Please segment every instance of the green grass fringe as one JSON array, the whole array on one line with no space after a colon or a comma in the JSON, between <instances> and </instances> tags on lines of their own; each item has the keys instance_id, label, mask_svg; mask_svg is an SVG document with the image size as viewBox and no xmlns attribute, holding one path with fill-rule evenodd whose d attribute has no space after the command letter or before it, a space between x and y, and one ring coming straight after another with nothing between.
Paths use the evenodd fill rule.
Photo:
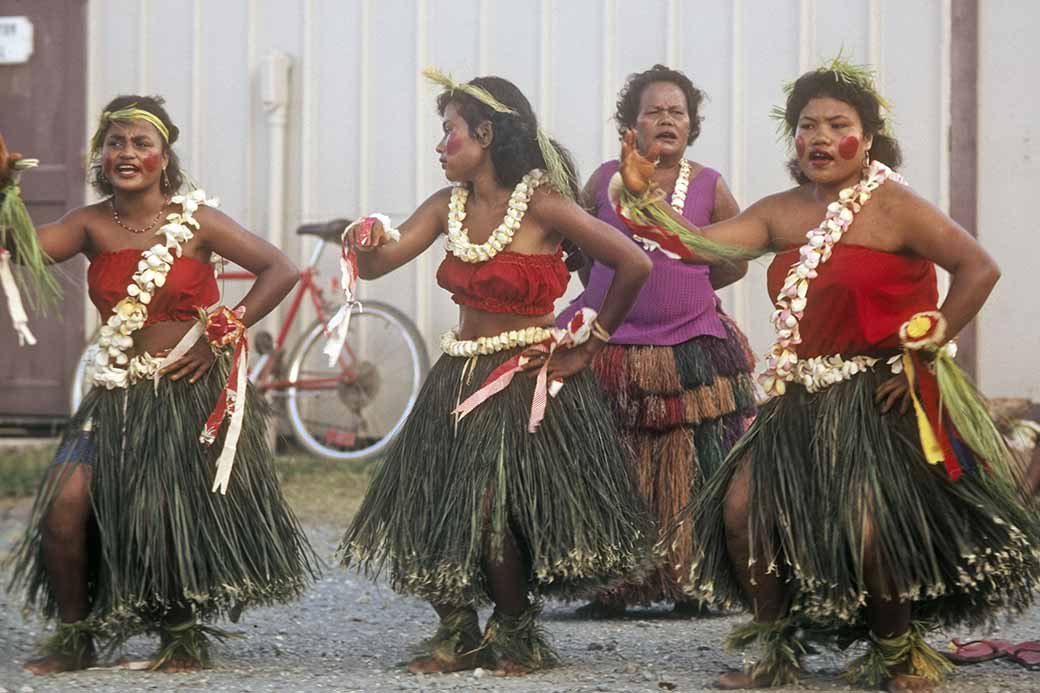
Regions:
<instances>
[{"instance_id":1,"label":"green grass fringe","mask_svg":"<svg viewBox=\"0 0 1040 693\"><path fill-rule=\"evenodd\" d=\"M60 303L62 294L60 286L48 267L51 261L40 247L35 228L22 199L19 186L12 183L0 190L0 247L11 251L15 262L25 271L13 273L20 291L33 309L45 313L49 309L57 308Z\"/></svg>"},{"instance_id":2,"label":"green grass fringe","mask_svg":"<svg viewBox=\"0 0 1040 693\"><path fill-rule=\"evenodd\" d=\"M583 597L645 574L651 567L657 530L639 497L608 406L588 370L568 378L558 397L549 400L546 417L535 434L526 432L535 380L523 374L457 424L450 413L459 401L480 387L493 370L520 350L512 350L472 359L442 356L427 378L414 411L386 455L339 550L343 561L373 575L388 567L392 588L440 604L477 607L490 603L483 568L485 560L501 554L503 537L511 531L529 566L528 583L532 591L569 599Z\"/></svg>"},{"instance_id":3,"label":"green grass fringe","mask_svg":"<svg viewBox=\"0 0 1040 693\"><path fill-rule=\"evenodd\" d=\"M687 247L699 256L710 259L716 258L733 263L752 259L761 256L763 252L749 249L745 247L726 244L711 240L701 234L692 232L672 218L668 212L659 207L660 197L650 192L638 197L626 189L621 190L621 204L628 212L635 223L642 225L654 225L677 237Z\"/></svg>"},{"instance_id":4,"label":"green grass fringe","mask_svg":"<svg viewBox=\"0 0 1040 693\"><path fill-rule=\"evenodd\" d=\"M73 418L62 442L82 436L84 423L92 421L95 456L91 486L93 516L89 583L91 617L103 636L120 641L142 632L155 631L166 613L188 607L195 619L235 618L244 607L277 605L299 597L318 574L320 563L282 495L266 440L266 404L251 387L247 394L248 406L227 496L210 492L216 459L224 439L207 449L198 443L198 435L226 380L229 359L224 357L198 382L159 380L157 392L149 380L125 390L92 389ZM25 589L26 610L36 610L49 619L57 617L57 603L48 581L42 558L43 521L69 474L79 465L73 459L49 467L35 501L26 535L11 558L13 566L10 588Z\"/></svg>"},{"instance_id":5,"label":"green grass fringe","mask_svg":"<svg viewBox=\"0 0 1040 693\"><path fill-rule=\"evenodd\" d=\"M484 647L490 648L496 658L504 658L532 670L539 670L559 665L560 659L550 644L544 629L539 626L536 619L541 610L540 605L535 605L514 617L495 610L489 619L485 631L483 642Z\"/></svg>"},{"instance_id":6,"label":"green grass fringe","mask_svg":"<svg viewBox=\"0 0 1040 693\"><path fill-rule=\"evenodd\" d=\"M971 380L959 367L951 356L943 350L939 350L934 361L942 405L947 410L954 425L966 445L989 465L990 472L1004 476L1014 476L1011 453L990 414L985 399Z\"/></svg>"},{"instance_id":7,"label":"green grass fringe","mask_svg":"<svg viewBox=\"0 0 1040 693\"><path fill-rule=\"evenodd\" d=\"M954 668L950 662L926 642L925 635L928 629L923 623L915 621L904 634L887 639L881 639L871 632L868 653L852 661L843 676L850 684L866 684L876 689L900 673L923 677L933 683L940 683ZM904 664L909 664L908 671L903 672L898 669Z\"/></svg>"},{"instance_id":8,"label":"green grass fringe","mask_svg":"<svg viewBox=\"0 0 1040 693\"><path fill-rule=\"evenodd\" d=\"M1040 575L1040 518L1024 506L1020 488L1008 475L980 469L951 484L941 465L929 465L923 457L914 417L891 412L883 416L873 398L875 389L889 374L878 368L813 395L796 385L764 405L755 421L699 497L681 516L683 523L692 523L695 552L688 582L690 595L724 609L753 607L728 557L723 513L726 494L734 477L746 466L750 467L749 527L751 561L788 582L792 593L792 613L822 625L862 625L867 595L864 576L868 534L874 538L873 552L895 589L887 598L914 602L914 617L946 627L981 627L991 624L1002 611L1020 612L1031 606ZM1004 463L994 459L991 470Z\"/></svg>"},{"instance_id":9,"label":"green grass fringe","mask_svg":"<svg viewBox=\"0 0 1040 693\"><path fill-rule=\"evenodd\" d=\"M208 668L211 664L209 644L211 640L223 642L229 639L243 639L245 635L198 623L193 620L184 623L170 626L164 626L161 630L162 647L149 668L154 671L159 669L168 661L190 662L198 664L201 668Z\"/></svg>"},{"instance_id":10,"label":"green grass fringe","mask_svg":"<svg viewBox=\"0 0 1040 693\"><path fill-rule=\"evenodd\" d=\"M749 673L753 680L772 687L796 684L801 670L800 658L807 653L807 649L800 636L796 619L785 619L774 622L751 622L735 627L725 641L725 648L730 651L745 651L757 643L761 648L761 654L756 663L750 667Z\"/></svg>"},{"instance_id":11,"label":"green grass fringe","mask_svg":"<svg viewBox=\"0 0 1040 693\"><path fill-rule=\"evenodd\" d=\"M54 634L42 641L37 648L37 654L41 656L53 656L73 658L79 665L84 666L92 662L95 656L94 636L95 626L88 618L74 623L58 622Z\"/></svg>"}]
</instances>

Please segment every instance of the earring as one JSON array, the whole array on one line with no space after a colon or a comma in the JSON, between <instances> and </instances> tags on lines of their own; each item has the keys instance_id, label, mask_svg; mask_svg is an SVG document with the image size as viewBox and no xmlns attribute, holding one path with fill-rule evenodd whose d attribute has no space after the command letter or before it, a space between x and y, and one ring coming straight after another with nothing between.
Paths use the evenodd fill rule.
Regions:
<instances>
[{"instance_id":1,"label":"earring","mask_svg":"<svg viewBox=\"0 0 1040 693\"><path fill-rule=\"evenodd\" d=\"M169 191L170 187L170 182L168 177L166 167L162 171L161 184L161 188L165 191Z\"/></svg>"},{"instance_id":2,"label":"earring","mask_svg":"<svg viewBox=\"0 0 1040 693\"><path fill-rule=\"evenodd\" d=\"M864 150L863 166L864 170L870 166L870 152L869 148Z\"/></svg>"}]
</instances>

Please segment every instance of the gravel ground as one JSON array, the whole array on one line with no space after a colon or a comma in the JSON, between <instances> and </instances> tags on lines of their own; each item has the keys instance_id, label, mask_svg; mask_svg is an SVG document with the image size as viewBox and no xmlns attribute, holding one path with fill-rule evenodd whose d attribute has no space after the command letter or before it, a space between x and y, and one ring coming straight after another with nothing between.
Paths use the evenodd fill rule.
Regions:
<instances>
[{"instance_id":1,"label":"gravel ground","mask_svg":"<svg viewBox=\"0 0 1040 693\"><path fill-rule=\"evenodd\" d=\"M398 597L383 583L374 583L333 567L299 604L247 612L239 624L228 627L248 637L215 647L213 668L199 673L161 674L104 667L77 673L35 678L19 668L44 630L39 623L22 619L17 599L4 594L0 606L0 693L84 690L101 691L360 691L420 690L586 691L706 691L719 672L741 665L741 656L725 653L719 645L727 632L742 617L732 616L683 621L670 619L664 609L639 611L627 619L595 622L574 620L567 605L549 604L543 621L565 663L560 668L522 678L500 678L481 671L447 675L411 676L399 666L407 657L407 646L433 632L435 619L431 609L415 599ZM1033 672L1008 661L997 661L961 668L940 690L961 692L1040 691L1040 672ZM852 690L838 678L843 660L829 653L808 658L809 675L800 687L777 690ZM9 547L24 525L28 504L21 502L0 508L0 547ZM1040 636L1040 609L1001 629L1000 637L1017 641ZM318 550L331 557L340 528L311 526L309 533ZM133 660L146 659L155 643L141 638L131 642L126 653Z\"/></svg>"}]
</instances>

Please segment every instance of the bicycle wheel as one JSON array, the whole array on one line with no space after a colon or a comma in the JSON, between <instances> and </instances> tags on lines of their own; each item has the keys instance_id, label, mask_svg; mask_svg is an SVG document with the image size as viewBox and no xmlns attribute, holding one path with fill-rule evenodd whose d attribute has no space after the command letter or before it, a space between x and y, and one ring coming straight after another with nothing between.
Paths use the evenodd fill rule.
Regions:
<instances>
[{"instance_id":1,"label":"bicycle wheel","mask_svg":"<svg viewBox=\"0 0 1040 693\"><path fill-rule=\"evenodd\" d=\"M297 441L306 449L320 456L335 460L365 461L379 456L393 440L413 408L424 377L430 366L424 342L415 325L401 311L380 302L370 301L351 318L348 337L337 363L330 367L328 357L321 352L327 340L324 324L318 320L309 328L295 348L290 361L286 401L288 415Z\"/></svg>"},{"instance_id":2,"label":"bicycle wheel","mask_svg":"<svg viewBox=\"0 0 1040 693\"><path fill-rule=\"evenodd\" d=\"M70 389L70 413L75 414L83 398L92 386L92 368L98 348L97 343L97 330L88 340L77 362Z\"/></svg>"}]
</instances>

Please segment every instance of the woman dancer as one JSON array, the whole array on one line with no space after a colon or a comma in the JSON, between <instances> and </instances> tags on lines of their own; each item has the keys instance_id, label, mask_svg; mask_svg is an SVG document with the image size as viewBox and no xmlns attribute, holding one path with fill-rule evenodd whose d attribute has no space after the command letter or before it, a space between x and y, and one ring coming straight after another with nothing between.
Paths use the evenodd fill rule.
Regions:
<instances>
[{"instance_id":1,"label":"woman dancer","mask_svg":"<svg viewBox=\"0 0 1040 693\"><path fill-rule=\"evenodd\" d=\"M170 672L198 668L208 663L208 636L225 634L201 622L226 615L235 620L244 607L285 602L299 596L315 572L311 549L281 494L265 437L265 410L261 399L244 385L244 329L274 308L295 283L296 269L282 253L215 209L216 202L200 191L179 194L184 179L172 146L179 135L158 97L120 96L106 106L92 141L92 184L105 200L75 210L38 230L39 247L55 263L82 253L89 258L88 290L103 320L92 389L74 415L40 489L26 535L15 557L14 584L25 586L29 605L58 620L57 632L25 667L39 674L81 669L94 664L96 637L119 641L142 631L159 633L162 649L152 665ZM209 257L216 252L257 274L257 281L234 311L222 307L206 312L220 298Z\"/></svg>"},{"instance_id":2,"label":"woman dancer","mask_svg":"<svg viewBox=\"0 0 1040 693\"><path fill-rule=\"evenodd\" d=\"M634 471L641 493L661 526L668 526L718 468L754 410L753 361L745 337L723 311L714 291L739 279L747 271L745 262L715 266L685 264L659 250L649 252L654 268L631 311L591 366L611 402L625 441L633 451ZM656 144L659 157L652 176L653 183L676 212L700 226L728 219L740 211L718 171L685 159L685 151L700 135L702 94L682 72L657 65L646 71L631 75L619 94L615 118L620 132L635 131L636 147L645 154ZM700 609L682 590L680 578L689 573L693 547L689 531L683 531L649 579L601 594L577 613L594 617L622 615L627 604L673 601L676 615L695 615ZM604 163L590 176L582 195L585 208L602 220L631 236L608 199L607 184L618 168L617 160ZM612 279L613 269L595 262L586 276L586 289L556 321L565 326L581 308L600 306Z\"/></svg>"},{"instance_id":3,"label":"woman dancer","mask_svg":"<svg viewBox=\"0 0 1040 693\"><path fill-rule=\"evenodd\" d=\"M839 61L801 76L790 88L782 120L797 153L789 167L799 186L759 201L736 218L703 230L708 240L777 254L768 274L770 294L776 297L777 341L767 358L763 386L772 397L689 513L696 546L691 579L691 594L724 607L742 605L754 612L754 622L736 631L730 642L741 650L757 639L764 643L764 656L748 671L725 674L719 681L723 688L765 687L795 680L807 628L842 629L845 640L867 639L869 653L852 665L849 676L898 690L931 688L949 665L922 638L928 625L979 624L1003 609L1020 610L1030 604L1038 574L1036 521L1023 509L1020 482L1014 479L1001 438L949 356L948 343L979 310L1000 275L996 265L976 241L946 215L914 193L892 169L900 164L898 143L885 131L884 102L875 90L869 72ZM643 193L651 164L626 142L622 179L629 192ZM951 272L950 293L937 311L936 264ZM659 204L669 224L694 228Z\"/></svg>"},{"instance_id":4,"label":"woman dancer","mask_svg":"<svg viewBox=\"0 0 1040 693\"><path fill-rule=\"evenodd\" d=\"M388 562L394 589L430 600L441 619L440 628L407 669L418 673L494 666L515 675L552 665L556 659L535 622L540 603L529 594L572 597L593 593L641 569L655 535L631 481L608 407L586 368L624 318L650 270L650 260L633 244L574 204L574 170L567 153L541 133L528 100L512 83L497 77L482 77L461 85L437 73L428 73L447 89L437 98L445 135L436 148L447 178L455 184L434 194L403 224L396 244L382 222L368 219L347 231L346 242L357 251L361 278L377 277L405 264L445 234L447 252L436 277L460 307L460 327L441 338L442 356L429 375L413 412L389 452L342 544L344 562L373 568ZM565 329L552 330L553 306L569 282L559 245L567 237L617 272L599 313L581 312ZM490 600L496 607L481 638L476 609ZM533 376L516 375L520 367Z\"/></svg>"}]
</instances>

